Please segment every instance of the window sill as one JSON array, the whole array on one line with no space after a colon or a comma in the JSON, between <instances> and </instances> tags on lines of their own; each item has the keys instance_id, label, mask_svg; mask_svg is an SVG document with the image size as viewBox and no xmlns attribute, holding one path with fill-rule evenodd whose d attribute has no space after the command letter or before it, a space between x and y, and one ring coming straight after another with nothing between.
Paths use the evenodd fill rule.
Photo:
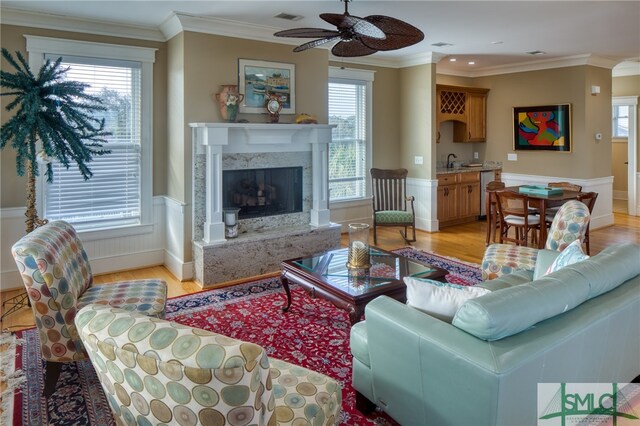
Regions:
<instances>
[{"instance_id":1,"label":"window sill","mask_svg":"<svg viewBox=\"0 0 640 426\"><path fill-rule=\"evenodd\" d=\"M330 209L342 209L354 207L370 206L372 201L371 202L372 196L366 196L368 197L361 198L344 200L336 201L332 201L328 204Z\"/></svg>"},{"instance_id":2,"label":"window sill","mask_svg":"<svg viewBox=\"0 0 640 426\"><path fill-rule=\"evenodd\" d=\"M144 224L142 225L133 225L114 228L78 230L77 232L83 242L88 241L102 240L106 239L139 235L153 233L153 224Z\"/></svg>"}]
</instances>

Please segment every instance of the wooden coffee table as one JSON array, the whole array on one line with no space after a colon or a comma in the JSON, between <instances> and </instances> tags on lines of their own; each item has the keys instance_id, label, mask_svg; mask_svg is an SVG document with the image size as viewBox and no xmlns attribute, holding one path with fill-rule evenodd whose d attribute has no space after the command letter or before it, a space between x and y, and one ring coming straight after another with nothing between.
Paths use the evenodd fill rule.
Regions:
<instances>
[{"instance_id":1,"label":"wooden coffee table","mask_svg":"<svg viewBox=\"0 0 640 426\"><path fill-rule=\"evenodd\" d=\"M433 279L444 282L448 271L401 256L372 246L371 251L371 261L372 265L367 274L365 270L350 270L346 267L348 248L334 250L308 257L297 258L283 261L282 266L281 280L287 296L287 305L281 309L286 313L292 304L289 282L297 283L312 297L320 297L332 302L335 306L348 312L351 325L360 321L367 303L382 294L405 303L406 299L406 286L403 281L404 277L408 276Z\"/></svg>"}]
</instances>

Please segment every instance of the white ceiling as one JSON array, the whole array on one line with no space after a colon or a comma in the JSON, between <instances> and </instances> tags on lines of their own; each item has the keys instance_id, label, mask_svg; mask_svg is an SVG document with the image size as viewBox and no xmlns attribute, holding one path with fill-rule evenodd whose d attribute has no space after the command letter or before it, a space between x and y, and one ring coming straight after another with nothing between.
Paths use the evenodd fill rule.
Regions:
<instances>
[{"instance_id":1,"label":"white ceiling","mask_svg":"<svg viewBox=\"0 0 640 426\"><path fill-rule=\"evenodd\" d=\"M399 65L423 62L428 57L442 58L438 63L438 72L466 75L483 75L497 73L507 69L551 67L560 62L583 60L610 67L623 61L631 61L632 67L640 70L640 1L426 1L353 0L349 5L349 12L355 16L386 15L403 20L421 29L425 34L425 40L414 46L391 52L380 52L360 59L365 63L394 64ZM85 32L105 27L102 23L129 26L143 32L146 38L166 38L171 16L198 20L198 30L285 43L301 44L309 39L285 39L272 37L273 32L283 29L302 27L332 28L317 16L321 13L342 13L344 5L338 0L254 1L163 1L151 0L117 1L1 0L2 23L24 24L30 15L20 11L34 12L39 26L48 26L47 22L64 21L76 26L76 30ZM292 22L273 17L281 12L304 16L301 20ZM93 21L90 25L80 25L70 17ZM450 42L453 46L437 47L431 45L438 42ZM526 53L535 50L543 51L547 54L533 56ZM251 32L243 24L252 24ZM469 65L467 61L475 61L475 65Z\"/></svg>"}]
</instances>

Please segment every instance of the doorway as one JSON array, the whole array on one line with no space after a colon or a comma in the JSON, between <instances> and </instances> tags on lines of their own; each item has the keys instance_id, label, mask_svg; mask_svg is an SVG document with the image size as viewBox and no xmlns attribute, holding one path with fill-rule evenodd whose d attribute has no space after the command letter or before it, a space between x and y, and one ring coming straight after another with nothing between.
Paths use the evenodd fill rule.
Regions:
<instances>
[{"instance_id":1,"label":"doorway","mask_svg":"<svg viewBox=\"0 0 640 426\"><path fill-rule=\"evenodd\" d=\"M612 173L614 177L613 198L613 212L637 215L636 207L637 183L636 175L637 171L637 147L638 143L637 120L637 113L638 97L614 97L612 104L612 130Z\"/></svg>"}]
</instances>

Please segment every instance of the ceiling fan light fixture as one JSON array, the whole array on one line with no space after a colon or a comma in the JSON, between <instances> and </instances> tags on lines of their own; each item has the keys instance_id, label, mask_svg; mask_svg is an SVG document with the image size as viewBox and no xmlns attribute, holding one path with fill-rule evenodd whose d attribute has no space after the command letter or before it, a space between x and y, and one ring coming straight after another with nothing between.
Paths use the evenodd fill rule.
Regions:
<instances>
[{"instance_id":1,"label":"ceiling fan light fixture","mask_svg":"<svg viewBox=\"0 0 640 426\"><path fill-rule=\"evenodd\" d=\"M373 15L362 18L349 14L348 7L349 0L342 0L345 4L345 10L343 14L321 13L320 18L336 27L335 31L317 28L300 28L276 32L274 36L281 37L316 38L318 39L295 47L294 52L300 52L330 42L339 40L332 49L332 53L336 56L348 57L369 55L381 51L395 50L410 46L424 40L424 33L417 28L403 21L391 17L380 15Z\"/></svg>"}]
</instances>

